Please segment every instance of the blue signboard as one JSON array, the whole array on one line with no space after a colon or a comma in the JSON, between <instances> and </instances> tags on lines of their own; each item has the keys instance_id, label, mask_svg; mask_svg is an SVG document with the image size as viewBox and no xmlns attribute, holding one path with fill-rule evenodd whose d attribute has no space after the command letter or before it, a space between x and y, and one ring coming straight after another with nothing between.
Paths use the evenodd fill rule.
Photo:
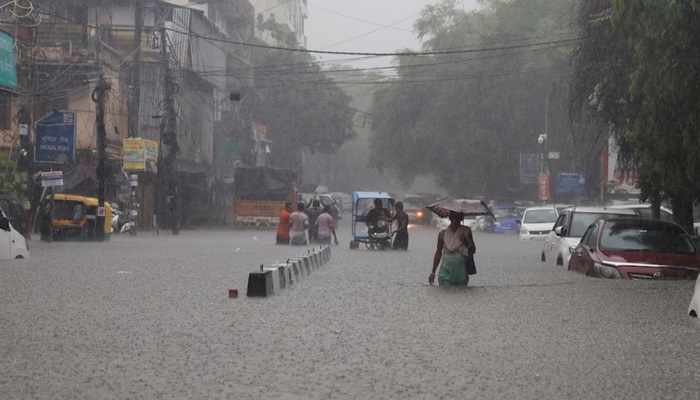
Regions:
<instances>
[{"instance_id":1,"label":"blue signboard","mask_svg":"<svg viewBox=\"0 0 700 400\"><path fill-rule=\"evenodd\" d=\"M42 118L36 122L35 133L35 161L42 163L63 163L74 161L75 157L75 152L76 116L75 111L68 111L64 110L52 113Z\"/></svg>"},{"instance_id":2,"label":"blue signboard","mask_svg":"<svg viewBox=\"0 0 700 400\"><path fill-rule=\"evenodd\" d=\"M555 190L556 194L571 195L585 195L585 178L582 173L568 172L563 172L556 175L555 186Z\"/></svg>"},{"instance_id":3,"label":"blue signboard","mask_svg":"<svg viewBox=\"0 0 700 400\"><path fill-rule=\"evenodd\" d=\"M17 84L16 69L14 49L14 41L12 36L0 30L0 86L12 89L17 89Z\"/></svg>"},{"instance_id":4,"label":"blue signboard","mask_svg":"<svg viewBox=\"0 0 700 400\"><path fill-rule=\"evenodd\" d=\"M540 164L541 154L526 154L522 153L520 156L520 184L538 184L538 175L540 172Z\"/></svg>"}]
</instances>

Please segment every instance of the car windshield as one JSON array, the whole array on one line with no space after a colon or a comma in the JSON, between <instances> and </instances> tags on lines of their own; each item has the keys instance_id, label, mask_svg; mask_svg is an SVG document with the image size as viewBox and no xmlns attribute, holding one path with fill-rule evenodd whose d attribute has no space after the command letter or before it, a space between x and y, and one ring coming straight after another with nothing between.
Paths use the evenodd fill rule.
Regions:
<instances>
[{"instance_id":1,"label":"car windshield","mask_svg":"<svg viewBox=\"0 0 700 400\"><path fill-rule=\"evenodd\" d=\"M513 208L494 208L493 211L494 214L497 219L511 219L520 218L520 211L515 207L511 207Z\"/></svg>"},{"instance_id":2,"label":"car windshield","mask_svg":"<svg viewBox=\"0 0 700 400\"><path fill-rule=\"evenodd\" d=\"M579 211L574 213L570 229L568 235L570 237L582 237L589 226L599 219L624 218L635 217L627 214L595 213L597 212L581 212Z\"/></svg>"},{"instance_id":3,"label":"car windshield","mask_svg":"<svg viewBox=\"0 0 700 400\"><path fill-rule=\"evenodd\" d=\"M600 241L601 248L612 250L639 251L669 254L695 254L696 250L689 236L680 228L674 225L668 224L650 225L634 223L620 222L606 224L603 229Z\"/></svg>"},{"instance_id":4,"label":"car windshield","mask_svg":"<svg viewBox=\"0 0 700 400\"><path fill-rule=\"evenodd\" d=\"M555 210L551 209L552 210L530 210L525 212L523 219L523 223L554 223L557 218L557 214Z\"/></svg>"}]
</instances>

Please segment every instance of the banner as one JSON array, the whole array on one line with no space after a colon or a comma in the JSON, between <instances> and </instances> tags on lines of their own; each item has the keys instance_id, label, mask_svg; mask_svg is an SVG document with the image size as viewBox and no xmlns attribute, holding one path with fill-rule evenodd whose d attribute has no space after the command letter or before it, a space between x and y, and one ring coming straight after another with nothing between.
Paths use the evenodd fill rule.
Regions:
<instances>
[{"instance_id":1,"label":"banner","mask_svg":"<svg viewBox=\"0 0 700 400\"><path fill-rule=\"evenodd\" d=\"M549 180L550 180L549 174L544 173L542 174L538 174L538 197L540 201L544 201L549 200L550 196L550 184Z\"/></svg>"},{"instance_id":2,"label":"banner","mask_svg":"<svg viewBox=\"0 0 700 400\"><path fill-rule=\"evenodd\" d=\"M520 184L538 184L538 174L540 170L540 154L520 154Z\"/></svg>"},{"instance_id":3,"label":"banner","mask_svg":"<svg viewBox=\"0 0 700 400\"><path fill-rule=\"evenodd\" d=\"M139 138L133 138L131 139L124 139L122 152L123 164L124 169L128 171L145 171L146 149L146 145L144 140Z\"/></svg>"}]
</instances>

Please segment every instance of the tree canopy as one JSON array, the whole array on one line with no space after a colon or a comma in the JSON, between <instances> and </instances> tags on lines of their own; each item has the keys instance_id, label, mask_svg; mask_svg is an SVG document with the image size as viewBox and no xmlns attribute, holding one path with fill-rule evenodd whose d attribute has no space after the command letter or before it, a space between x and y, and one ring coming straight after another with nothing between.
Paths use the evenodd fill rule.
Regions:
<instances>
[{"instance_id":1,"label":"tree canopy","mask_svg":"<svg viewBox=\"0 0 700 400\"><path fill-rule=\"evenodd\" d=\"M558 96L566 96L563 83L568 71L571 33L564 17L573 2L544 0L483 1L481 11L468 12L459 8L456 0L446 0L426 7L414 26L417 36L422 39L424 52L446 52L442 54L396 58L398 76L388 78L376 90L372 111L371 164L379 169L390 168L400 171L405 181L409 182L418 176L432 174L454 195L482 194L490 197L522 195L523 191L519 183L519 157L521 153L540 153L536 138L547 130L550 136L548 148L568 150L570 140L565 131L567 101L557 101Z\"/></svg>"},{"instance_id":2,"label":"tree canopy","mask_svg":"<svg viewBox=\"0 0 700 400\"><path fill-rule=\"evenodd\" d=\"M272 142L272 161L275 166L300 169L301 165L300 157L302 149L307 149L311 152L334 153L346 141L354 137L353 120L355 110L350 107L351 98L341 88L325 75L316 61L307 54L267 48L257 48L254 53L255 65L255 89L256 95L255 120L267 126L269 138ZM275 25L266 24L267 29Z\"/></svg>"}]
</instances>

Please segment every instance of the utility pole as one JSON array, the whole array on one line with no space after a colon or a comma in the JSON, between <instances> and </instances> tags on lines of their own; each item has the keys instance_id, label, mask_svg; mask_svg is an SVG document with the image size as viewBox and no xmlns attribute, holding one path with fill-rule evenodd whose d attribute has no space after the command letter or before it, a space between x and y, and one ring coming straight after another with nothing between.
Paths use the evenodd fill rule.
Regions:
<instances>
[{"instance_id":1,"label":"utility pole","mask_svg":"<svg viewBox=\"0 0 700 400\"><path fill-rule=\"evenodd\" d=\"M131 83L132 83L132 94L129 111L129 129L127 134L129 138L140 137L139 132L140 92L140 78L141 56L141 44L143 17L143 8L139 2L135 2L135 17L133 51L133 59Z\"/></svg>"},{"instance_id":2,"label":"utility pole","mask_svg":"<svg viewBox=\"0 0 700 400\"><path fill-rule=\"evenodd\" d=\"M111 86L101 75L98 82L92 93L92 99L96 104L97 143L98 159L97 175L98 177L98 211L96 220L95 233L95 240L102 243L105 239L105 215L104 211L105 203L105 189L106 171L105 164L107 143L105 125L105 101Z\"/></svg>"},{"instance_id":3,"label":"utility pole","mask_svg":"<svg viewBox=\"0 0 700 400\"><path fill-rule=\"evenodd\" d=\"M165 112L164 123L161 141L167 148L165 155L161 161L161 165L158 170L165 182L160 183L165 186L167 204L170 212L170 216L171 230L173 235L179 235L179 208L178 187L175 162L179 149L176 127L176 115L173 94L174 85L170 63L170 59L167 48L168 44L166 29L164 24L160 27L161 47L161 57L164 82L164 98Z\"/></svg>"}]
</instances>

